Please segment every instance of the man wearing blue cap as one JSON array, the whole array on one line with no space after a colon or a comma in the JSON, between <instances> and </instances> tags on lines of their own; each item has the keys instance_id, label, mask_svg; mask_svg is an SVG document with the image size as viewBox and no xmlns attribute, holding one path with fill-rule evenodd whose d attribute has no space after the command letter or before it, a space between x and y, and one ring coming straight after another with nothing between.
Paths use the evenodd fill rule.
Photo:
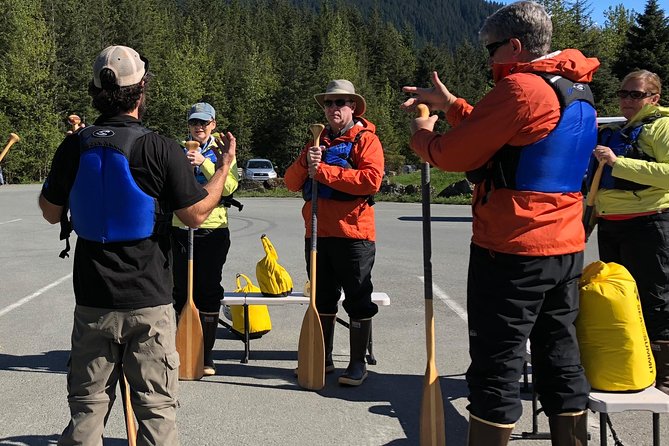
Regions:
<instances>
[{"instance_id":1,"label":"man wearing blue cap","mask_svg":"<svg viewBox=\"0 0 669 446\"><path fill-rule=\"evenodd\" d=\"M193 283L193 293L195 304L199 311L203 331L204 353L204 376L210 376L216 373L212 352L215 341L220 309L220 302L225 292L221 285L223 268L230 246L230 235L227 211L232 195L237 188L239 179L236 159L233 159L227 174L220 203L203 223L194 232L193 259L194 272ZM205 101L191 106L188 117L189 139L199 143L199 147L195 150L186 151L186 155L194 169L195 179L203 185L210 181L216 170L218 148L217 140L212 133L216 126L215 109ZM175 215L172 222L173 272L174 285L173 296L176 313L179 315L187 299L188 256L187 233L188 226Z\"/></svg>"}]
</instances>

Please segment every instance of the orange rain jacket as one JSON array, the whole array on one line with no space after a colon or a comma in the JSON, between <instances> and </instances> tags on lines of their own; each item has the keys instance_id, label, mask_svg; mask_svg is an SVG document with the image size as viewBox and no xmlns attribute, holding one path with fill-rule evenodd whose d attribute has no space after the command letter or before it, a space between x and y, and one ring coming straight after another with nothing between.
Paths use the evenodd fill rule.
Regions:
<instances>
[{"instance_id":1,"label":"orange rain jacket","mask_svg":"<svg viewBox=\"0 0 669 446\"><path fill-rule=\"evenodd\" d=\"M367 197L379 191L384 172L384 159L382 145L375 132L375 125L362 117L355 117L356 124L345 134L333 140L327 137L327 127L321 136L321 145L328 147L344 142L352 142L359 132L364 131L359 140L351 150L350 157L355 168L351 169L320 163L316 175L316 180L334 189L362 197L349 201L326 199L319 196L317 213L318 221L318 237L342 237L375 241L375 220L373 207L368 202ZM309 142L304 148L299 156L286 171L284 180L288 189L292 191L300 191L309 177L307 168L306 153L313 143ZM311 238L311 201L304 203L302 210L307 238Z\"/></svg>"},{"instance_id":2,"label":"orange rain jacket","mask_svg":"<svg viewBox=\"0 0 669 446\"><path fill-rule=\"evenodd\" d=\"M508 74L499 75L495 86L474 108L460 97L448 110L446 118L454 128L444 135L420 129L411 137L411 147L421 157L442 170L462 172L473 170L482 166L502 147L508 145L521 147L535 142L547 136L557 125L560 115L560 105L556 94L545 80L530 72L542 72L560 75L574 82L588 83L599 66L597 58L586 58L579 50L569 49L526 63L520 63L494 67L495 71L506 68ZM568 254L585 250L585 241L582 221L582 196L580 192L568 193L545 193L507 189L485 190L485 182L475 187L473 199L473 244L496 252L532 256L544 256Z\"/></svg>"}]
</instances>

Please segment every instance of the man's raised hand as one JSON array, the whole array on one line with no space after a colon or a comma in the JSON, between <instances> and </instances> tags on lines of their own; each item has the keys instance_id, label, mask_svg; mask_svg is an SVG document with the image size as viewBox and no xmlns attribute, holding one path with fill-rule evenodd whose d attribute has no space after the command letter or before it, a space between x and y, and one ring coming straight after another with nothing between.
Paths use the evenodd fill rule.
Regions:
<instances>
[{"instance_id":1,"label":"man's raised hand","mask_svg":"<svg viewBox=\"0 0 669 446\"><path fill-rule=\"evenodd\" d=\"M433 70L431 78L433 86L428 88L423 88L412 86L406 86L401 89L405 92L414 95L402 104L400 107L408 112L414 112L416 106L420 103L426 104L432 110L437 110L448 111L451 105L456 101L457 97L451 93L439 78L437 72Z\"/></svg>"},{"instance_id":2,"label":"man's raised hand","mask_svg":"<svg viewBox=\"0 0 669 446\"><path fill-rule=\"evenodd\" d=\"M221 132L219 138L217 138L219 152L217 158L216 167L219 168L227 165L229 167L235 159L236 153L236 139L232 133L228 132L225 133Z\"/></svg>"}]
</instances>

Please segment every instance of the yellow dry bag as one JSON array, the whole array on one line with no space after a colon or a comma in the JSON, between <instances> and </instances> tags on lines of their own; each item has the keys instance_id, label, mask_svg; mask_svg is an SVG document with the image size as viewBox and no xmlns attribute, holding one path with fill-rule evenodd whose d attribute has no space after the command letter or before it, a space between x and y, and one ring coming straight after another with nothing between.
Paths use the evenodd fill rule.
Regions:
<instances>
[{"instance_id":1,"label":"yellow dry bag","mask_svg":"<svg viewBox=\"0 0 669 446\"><path fill-rule=\"evenodd\" d=\"M256 339L269 332L272 328L271 321L267 305L248 305L249 325L250 339ZM224 306L224 314L228 319L232 321L232 331L239 336L243 338L244 334L244 314L242 305L237 305L227 306ZM236 293L257 293L261 291L245 274L238 273L236 277ZM240 277L246 281L246 286L241 286Z\"/></svg>"},{"instance_id":2,"label":"yellow dry bag","mask_svg":"<svg viewBox=\"0 0 669 446\"><path fill-rule=\"evenodd\" d=\"M264 296L273 297L286 296L292 292L293 286L293 282L291 277L287 271L282 266L278 264L278 255L267 235L263 234L261 239L265 252L265 257L258 262L256 266L256 274L259 284L260 290Z\"/></svg>"},{"instance_id":3,"label":"yellow dry bag","mask_svg":"<svg viewBox=\"0 0 669 446\"><path fill-rule=\"evenodd\" d=\"M656 375L655 365L648 336L645 327L641 306L635 281L626 268L616 263L606 263L598 261L586 266L580 281L580 312L576 322L576 327L582 362L587 377L593 389L608 391L630 391L641 390L652 385Z\"/></svg>"}]
</instances>

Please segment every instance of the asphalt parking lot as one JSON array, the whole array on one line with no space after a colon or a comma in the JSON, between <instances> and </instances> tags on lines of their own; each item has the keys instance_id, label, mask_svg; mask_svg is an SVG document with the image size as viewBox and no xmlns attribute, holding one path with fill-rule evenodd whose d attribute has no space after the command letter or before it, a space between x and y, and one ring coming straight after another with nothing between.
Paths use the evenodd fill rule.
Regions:
<instances>
[{"instance_id":1,"label":"asphalt parking lot","mask_svg":"<svg viewBox=\"0 0 669 446\"><path fill-rule=\"evenodd\" d=\"M303 391L297 384L292 369L296 366L298 337L305 305L270 306L273 331L251 343L251 361L242 365L243 344L221 325L214 352L218 375L195 382L181 382L178 423L182 445L418 445L420 397L426 362L425 344L421 224L419 204L379 203L375 206L377 217L377 257L373 275L375 290L387 292L392 305L381 308L374 320L374 351L379 363L369 367L370 377L360 388L341 388L330 374L324 389L318 392ZM61 260L58 255L64 244L58 240L58 228L43 221L37 205L39 185L6 185L0 187L0 383L0 445L53 445L69 420L66 396L66 368L74 302L71 281L72 258ZM468 364L465 293L468 248L471 229L470 209L466 206L432 205L432 251L437 353L437 364L445 406L448 446L465 444L467 424L467 388L463 375ZM243 198L244 210L230 212L232 246L224 271L223 285L232 291L236 272L254 276L256 262L264 256L259 236L267 233L277 249L280 263L290 272L297 287L302 287L306 278L303 249L304 226L300 212L300 199ZM638 446L651 445L651 415L647 413L625 413L612 415L613 425L624 444ZM522 439L522 432L532 431L531 393L523 393L524 413L515 430L512 445L549 445L551 441ZM106 430L105 445L126 445L123 417L117 400ZM335 333L335 365L342 370L348 362L348 335L342 326ZM598 416L590 413L591 445L599 442ZM586 261L596 260L596 234L587 245ZM662 439L669 439L669 416L662 415ZM549 429L545 415L538 415L538 431Z\"/></svg>"}]
</instances>

